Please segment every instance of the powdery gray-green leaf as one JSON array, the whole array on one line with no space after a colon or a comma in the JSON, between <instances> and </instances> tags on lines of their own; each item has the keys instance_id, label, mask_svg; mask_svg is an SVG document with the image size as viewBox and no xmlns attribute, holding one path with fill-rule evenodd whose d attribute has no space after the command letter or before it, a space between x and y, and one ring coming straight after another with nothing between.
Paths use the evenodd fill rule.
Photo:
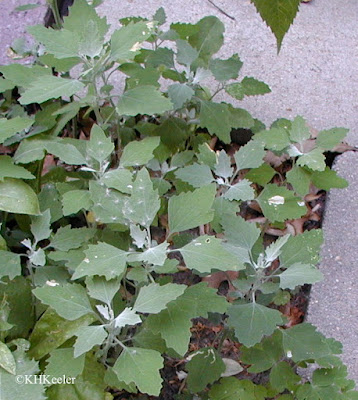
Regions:
<instances>
[{"instance_id":1,"label":"powdery gray-green leaf","mask_svg":"<svg viewBox=\"0 0 358 400\"><path fill-rule=\"evenodd\" d=\"M213 135L217 135L219 139L228 144L231 140L230 134L232 126L231 125L231 115L227 104L223 103L215 103L211 101L201 101L199 118L200 120L200 126L208 129L209 133Z\"/></svg>"},{"instance_id":2,"label":"powdery gray-green leaf","mask_svg":"<svg viewBox=\"0 0 358 400\"><path fill-rule=\"evenodd\" d=\"M85 358L84 356L75 358L74 355L74 351L72 347L68 348L63 348L55 349L51 351L50 356L47 360L48 363L44 372L52 377L60 378L64 375L68 377L76 377L81 374L84 368Z\"/></svg>"},{"instance_id":3,"label":"powdery gray-green leaf","mask_svg":"<svg viewBox=\"0 0 358 400\"><path fill-rule=\"evenodd\" d=\"M141 288L137 297L133 310L138 312L156 314L165 309L167 304L183 294L186 287L185 285L180 285L169 283L165 285L161 286L155 283L152 283L148 285Z\"/></svg>"},{"instance_id":4,"label":"powdery gray-green leaf","mask_svg":"<svg viewBox=\"0 0 358 400\"><path fill-rule=\"evenodd\" d=\"M12 353L6 344L0 341L0 367L1 367L9 373L13 375L16 375L16 362Z\"/></svg>"},{"instance_id":5,"label":"powdery gray-green leaf","mask_svg":"<svg viewBox=\"0 0 358 400\"><path fill-rule=\"evenodd\" d=\"M232 254L227 251L221 244L221 240L211 236L204 235L199 237L180 249L180 251L183 256L185 263L188 268L197 270L201 273L211 273L212 270L233 271L244 269L243 263Z\"/></svg>"},{"instance_id":6,"label":"powdery gray-green leaf","mask_svg":"<svg viewBox=\"0 0 358 400\"><path fill-rule=\"evenodd\" d=\"M233 200L240 201L244 201L253 200L255 196L255 194L254 190L251 186L251 182L250 181L246 179L242 179L242 180L235 184L230 186L227 192L226 191L223 197L231 201Z\"/></svg>"},{"instance_id":7,"label":"powdery gray-green leaf","mask_svg":"<svg viewBox=\"0 0 358 400\"><path fill-rule=\"evenodd\" d=\"M119 380L124 382L128 385L134 383L142 393L146 393L150 395L157 396L159 395L161 389L162 381L159 371L163 366L163 359L160 354L160 353L154 350L133 347L131 348L126 348L121 354L114 365L113 370L116 374Z\"/></svg>"},{"instance_id":8,"label":"powdery gray-green leaf","mask_svg":"<svg viewBox=\"0 0 358 400\"><path fill-rule=\"evenodd\" d=\"M104 327L100 325L92 326L81 327L75 334L77 337L76 341L74 345L74 357L76 358L80 356L90 350L97 345L101 345L104 341L107 338L108 334L104 328Z\"/></svg>"},{"instance_id":9,"label":"powdery gray-green leaf","mask_svg":"<svg viewBox=\"0 0 358 400\"><path fill-rule=\"evenodd\" d=\"M114 297L117 292L119 291L121 283L120 279L115 279L107 280L101 276L95 276L86 278L86 286L90 297L101 301L108 305L110 304Z\"/></svg>"},{"instance_id":10,"label":"powdery gray-green leaf","mask_svg":"<svg viewBox=\"0 0 358 400\"><path fill-rule=\"evenodd\" d=\"M91 130L90 140L87 144L87 154L96 160L100 163L104 161L110 156L114 149L114 145L109 137L107 137L103 130L96 124L94 124Z\"/></svg>"},{"instance_id":11,"label":"powdery gray-green leaf","mask_svg":"<svg viewBox=\"0 0 358 400\"><path fill-rule=\"evenodd\" d=\"M349 131L348 129L344 128L332 128L332 129L320 131L317 136L316 143L318 147L324 150L330 150L332 149L340 143L341 143Z\"/></svg>"},{"instance_id":12,"label":"powdery gray-green leaf","mask_svg":"<svg viewBox=\"0 0 358 400\"><path fill-rule=\"evenodd\" d=\"M210 169L207 165L204 165L195 163L189 166L184 167L175 171L175 176L183 181L188 183L195 188L199 188L206 185L210 184L214 179Z\"/></svg>"},{"instance_id":13,"label":"powdery gray-green leaf","mask_svg":"<svg viewBox=\"0 0 358 400\"><path fill-rule=\"evenodd\" d=\"M63 286L46 286L34 289L33 294L44 304L48 305L54 309L58 314L60 316L71 321L75 320L85 315L93 312L85 290L80 284L67 284Z\"/></svg>"},{"instance_id":14,"label":"powdery gray-green leaf","mask_svg":"<svg viewBox=\"0 0 358 400\"><path fill-rule=\"evenodd\" d=\"M91 197L89 191L85 190L73 190L67 192L62 196L63 214L65 216L78 213L81 209L88 210L92 205Z\"/></svg>"},{"instance_id":15,"label":"powdery gray-green leaf","mask_svg":"<svg viewBox=\"0 0 358 400\"><path fill-rule=\"evenodd\" d=\"M306 153L299 157L297 161L297 165L302 166L306 166L315 171L324 171L326 167L325 158L325 157L322 150L317 148L316 148L307 153Z\"/></svg>"},{"instance_id":16,"label":"powdery gray-green leaf","mask_svg":"<svg viewBox=\"0 0 358 400\"><path fill-rule=\"evenodd\" d=\"M25 105L33 103L42 103L50 99L55 99L64 96L71 96L84 88L84 84L77 80L73 79L68 79L59 77L51 76L44 76L34 81L22 94L19 100L20 104Z\"/></svg>"},{"instance_id":17,"label":"powdery gray-green leaf","mask_svg":"<svg viewBox=\"0 0 358 400\"><path fill-rule=\"evenodd\" d=\"M293 191L288 190L284 187L280 187L274 184L268 184L260 194L257 200L265 216L271 221L284 221L287 219L294 219L303 216L307 210L304 202L300 198L295 196Z\"/></svg>"},{"instance_id":18,"label":"powdery gray-green leaf","mask_svg":"<svg viewBox=\"0 0 358 400\"><path fill-rule=\"evenodd\" d=\"M177 196L172 196L169 200L168 208L169 228L171 233L178 232L197 227L198 226L209 222L213 219L214 213L212 209L212 206L216 192L216 186L212 184L198 189L192 192L182 193Z\"/></svg>"},{"instance_id":19,"label":"powdery gray-green leaf","mask_svg":"<svg viewBox=\"0 0 358 400\"><path fill-rule=\"evenodd\" d=\"M300 286L304 284L312 284L321 281L323 278L323 274L314 266L309 264L295 263L279 275L280 279L280 287L283 289L293 289L297 286Z\"/></svg>"},{"instance_id":20,"label":"powdery gray-green leaf","mask_svg":"<svg viewBox=\"0 0 358 400\"><path fill-rule=\"evenodd\" d=\"M86 257L77 267L72 277L73 280L86 276L92 276L96 275L101 276L105 276L107 280L109 280L121 275L125 270L127 255L127 253L109 244L100 242L94 245L90 244L85 252Z\"/></svg>"},{"instance_id":21,"label":"powdery gray-green leaf","mask_svg":"<svg viewBox=\"0 0 358 400\"><path fill-rule=\"evenodd\" d=\"M120 161L120 166L125 167L138 166L147 164L153 157L153 152L159 145L160 141L160 137L148 137L140 141L133 141L127 144L124 149Z\"/></svg>"},{"instance_id":22,"label":"powdery gray-green leaf","mask_svg":"<svg viewBox=\"0 0 358 400\"><path fill-rule=\"evenodd\" d=\"M116 108L119 115L135 116L139 114L145 114L150 115L157 114L161 114L172 109L173 105L171 101L163 96L161 92L155 86L139 86L132 89L125 91L120 98Z\"/></svg>"},{"instance_id":23,"label":"powdery gray-green leaf","mask_svg":"<svg viewBox=\"0 0 358 400\"><path fill-rule=\"evenodd\" d=\"M123 327L127 325L134 325L142 323L142 321L139 315L130 307L126 307L115 319L115 325L118 329L118 327Z\"/></svg>"},{"instance_id":24,"label":"powdery gray-green leaf","mask_svg":"<svg viewBox=\"0 0 358 400\"><path fill-rule=\"evenodd\" d=\"M237 170L240 170L250 168L257 168L263 164L263 158L266 153L264 149L264 145L259 141L252 140L247 144L239 149L234 155Z\"/></svg>"},{"instance_id":25,"label":"powdery gray-green leaf","mask_svg":"<svg viewBox=\"0 0 358 400\"><path fill-rule=\"evenodd\" d=\"M92 239L95 234L95 230L88 228L72 228L69 224L64 227L60 227L56 232L51 240L50 246L57 250L63 251L67 251L71 249L75 249L80 247L83 243L87 242Z\"/></svg>"},{"instance_id":26,"label":"powdery gray-green leaf","mask_svg":"<svg viewBox=\"0 0 358 400\"><path fill-rule=\"evenodd\" d=\"M51 214L49 208L40 215L38 216L33 216L31 219L32 223L31 224L31 232L33 235L35 239L35 243L37 243L42 240L49 238L50 235L52 231L50 227Z\"/></svg>"},{"instance_id":27,"label":"powdery gray-green leaf","mask_svg":"<svg viewBox=\"0 0 358 400\"><path fill-rule=\"evenodd\" d=\"M160 207L160 201L158 191L153 189L153 184L150 178L149 172L146 168L142 168L137 174L134 183L133 182L132 194L126 203L125 210L126 218L130 220L132 223L141 225L141 226L149 228L155 217Z\"/></svg>"},{"instance_id":28,"label":"powdery gray-green leaf","mask_svg":"<svg viewBox=\"0 0 358 400\"><path fill-rule=\"evenodd\" d=\"M281 313L276 310L268 308L257 303L248 303L250 304L236 305L229 308L228 313L229 317L228 324L235 329L235 335L240 342L246 346L250 347L260 342L263 337L272 334L278 325L282 323Z\"/></svg>"}]
</instances>

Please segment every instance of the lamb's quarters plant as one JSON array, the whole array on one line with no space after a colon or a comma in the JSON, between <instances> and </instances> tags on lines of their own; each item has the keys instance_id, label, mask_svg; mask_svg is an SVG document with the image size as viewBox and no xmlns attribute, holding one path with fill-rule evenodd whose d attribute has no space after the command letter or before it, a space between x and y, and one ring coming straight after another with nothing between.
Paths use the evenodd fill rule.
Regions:
<instances>
[{"instance_id":1,"label":"lamb's quarters plant","mask_svg":"<svg viewBox=\"0 0 358 400\"><path fill-rule=\"evenodd\" d=\"M316 266L323 240L321 230L308 230L298 235L292 223L297 218L310 220L311 200L320 189L346 188L346 181L325 165L325 152L342 142L347 130L336 128L313 134L302 116L278 120L268 129L246 111L228 103L213 101L216 94L224 90L236 99L270 92L267 85L251 77L238 78L242 63L237 54L225 60L214 58L223 43L224 26L216 17L206 17L195 24L174 23L164 32L165 12L160 8L151 20L135 17L121 20L122 25L107 38L109 26L85 0L76 0L60 31L37 26L28 29L40 43L35 64L2 66L0 136L4 155L0 156L1 261L0 272L0 397L27 399L113 399L131 395L167 396L160 391L178 382L175 399L357 399L357 394L338 355L342 346L334 340L326 338L308 323L293 326L282 311L301 285L315 283L323 278ZM18 385L17 376L26 374L76 378L73 384ZM216 335L197 342L193 325L198 320L212 327ZM240 146L230 142L232 129L252 134L251 140ZM112 73L126 78L123 93L115 93L110 81ZM228 291L217 289L210 279L223 273L230 282ZM296 374L297 365L305 369L313 363L319 364L310 380ZM218 83L214 93L204 84L208 77ZM170 371L171 381L167 381L166 371ZM230 344L233 351L224 350Z\"/></svg>"}]
</instances>

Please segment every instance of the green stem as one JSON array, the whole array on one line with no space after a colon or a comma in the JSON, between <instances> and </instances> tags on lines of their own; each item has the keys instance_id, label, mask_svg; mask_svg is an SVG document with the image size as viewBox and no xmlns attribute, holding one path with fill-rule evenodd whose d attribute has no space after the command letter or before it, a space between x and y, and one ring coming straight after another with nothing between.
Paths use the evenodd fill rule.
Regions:
<instances>
[{"instance_id":1,"label":"green stem","mask_svg":"<svg viewBox=\"0 0 358 400\"><path fill-rule=\"evenodd\" d=\"M61 29L62 25L62 21L59 10L57 0L54 0L49 2L50 7L54 17L55 23L55 28L57 29Z\"/></svg>"},{"instance_id":2,"label":"green stem","mask_svg":"<svg viewBox=\"0 0 358 400\"><path fill-rule=\"evenodd\" d=\"M42 174L44 163L45 158L44 158L38 162L37 174L36 178L37 182L37 193L39 193L41 192L42 178Z\"/></svg>"}]
</instances>

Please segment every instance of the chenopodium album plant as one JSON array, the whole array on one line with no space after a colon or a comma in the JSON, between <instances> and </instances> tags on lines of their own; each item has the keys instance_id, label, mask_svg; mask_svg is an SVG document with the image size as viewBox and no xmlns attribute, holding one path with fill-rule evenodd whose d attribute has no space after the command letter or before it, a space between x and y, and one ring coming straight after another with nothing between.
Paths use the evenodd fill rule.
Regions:
<instances>
[{"instance_id":1,"label":"chenopodium album plant","mask_svg":"<svg viewBox=\"0 0 358 400\"><path fill-rule=\"evenodd\" d=\"M323 238L320 230L312 230L296 236L288 234L288 222L308 214L306 196L312 187L325 190L347 186L345 181L326 165L324 153L340 143L347 131L341 127L312 134L303 117L278 120L268 129L245 110L212 98L223 90L236 100L269 92L267 85L250 77L237 80L242 63L236 54L227 59L213 58L223 44L224 25L215 17L205 17L196 24L174 23L164 32L165 14L160 8L151 20L136 17L121 20L122 27L114 31L107 42L108 25L85 0L76 0L60 30L36 26L28 28L39 43L36 60L31 67L17 64L0 67L1 108L0 135L4 155L0 156L1 262L0 387L1 399L57 399L117 399L123 393L160 395L167 368L174 368L181 380L176 398L227 399L357 399L357 394L338 355L342 346L333 339L327 339L309 323L290 326L280 310L300 285L318 282L323 276L316 267ZM191 343L193 320L199 318L217 327L218 336L196 348ZM221 272L230 279L230 291L220 295L207 278ZM232 128L253 135L245 145L230 145ZM18 376L44 374L49 379L32 385L18 385ZM318 366L310 379L297 375L296 366L305 368L315 362ZM260 216L261 225L245 220L245 208L252 206ZM123 77L124 91L118 94L110 82L113 76ZM268 240L265 231L270 226L282 233L277 241ZM223 343L230 341L237 351L229 356L223 351ZM73 384L58 384L57 377L75 377ZM208 78L218 86L214 94L203 84ZM264 379L252 378L265 371Z\"/></svg>"}]
</instances>

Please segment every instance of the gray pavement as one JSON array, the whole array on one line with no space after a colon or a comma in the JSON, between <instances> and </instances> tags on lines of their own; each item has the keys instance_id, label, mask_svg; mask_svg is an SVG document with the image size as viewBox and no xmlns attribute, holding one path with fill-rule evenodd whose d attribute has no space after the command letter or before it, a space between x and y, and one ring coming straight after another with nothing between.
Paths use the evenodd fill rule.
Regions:
<instances>
[{"instance_id":1,"label":"gray pavement","mask_svg":"<svg viewBox=\"0 0 358 400\"><path fill-rule=\"evenodd\" d=\"M317 129L325 129L340 125L350 129L348 140L351 145L358 145L358 97L358 2L354 0L314 0L308 4L303 4L292 28L283 41L281 52L277 55L275 39L248 0L214 0L218 6L234 17L235 22L224 16L206 0L183 0L179 1L157 0L105 0L98 10L101 15L105 15L115 28L119 18L131 15L151 16L160 6L165 9L169 21L195 22L206 15L217 15L226 25L225 43L221 55L229 56L233 53L238 53L244 63L242 74L261 79L270 85L272 93L261 97L251 98L237 104L251 112L253 116L269 124L279 117L293 118L297 115L303 115L310 125ZM308 320L316 325L320 331L341 341L344 346L343 360L348 364L350 377L358 383L358 268L355 261L358 250L358 209L356 202L358 191L358 153L347 153L339 158L336 169L350 181L350 187L344 190L332 190L329 196L324 223L326 241L322 250L321 268L326 280L312 288L312 301L309 307ZM11 13L13 3L20 4L19 0L0 0L0 33L1 37L0 62L4 62L3 49L17 34L22 35L26 23L39 23L36 9L25 14ZM21 0L22 5L29 0Z\"/></svg>"},{"instance_id":2,"label":"gray pavement","mask_svg":"<svg viewBox=\"0 0 358 400\"><path fill-rule=\"evenodd\" d=\"M20 38L25 37L28 42L31 43L31 36L26 33L26 27L28 26L42 23L46 11L45 0L0 0L0 65L7 64L14 62L18 62L25 63L31 60L13 60L10 47L14 40ZM14 9L19 6L29 4L30 3L35 4L39 4L42 6L31 10L18 12Z\"/></svg>"}]
</instances>

